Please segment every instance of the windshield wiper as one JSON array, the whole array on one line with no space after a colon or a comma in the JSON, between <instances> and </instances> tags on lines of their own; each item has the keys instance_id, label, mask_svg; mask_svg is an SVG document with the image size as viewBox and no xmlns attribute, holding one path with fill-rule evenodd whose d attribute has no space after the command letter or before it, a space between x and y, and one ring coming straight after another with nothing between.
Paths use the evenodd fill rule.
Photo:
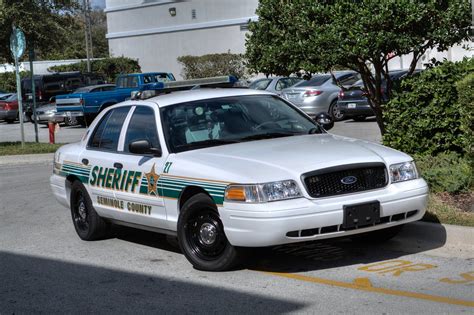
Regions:
<instances>
[{"instance_id":1,"label":"windshield wiper","mask_svg":"<svg viewBox=\"0 0 474 315\"><path fill-rule=\"evenodd\" d=\"M222 139L209 139L207 140L199 141L181 145L177 146L178 147L203 147L220 145L236 143L241 142L238 140L234 140L228 139L230 140Z\"/></svg>"},{"instance_id":2,"label":"windshield wiper","mask_svg":"<svg viewBox=\"0 0 474 315\"><path fill-rule=\"evenodd\" d=\"M270 132L272 133L267 133L257 134L245 137L240 139L240 140L244 141L253 140L268 139L282 137L293 136L296 134L292 133L274 132Z\"/></svg>"}]
</instances>

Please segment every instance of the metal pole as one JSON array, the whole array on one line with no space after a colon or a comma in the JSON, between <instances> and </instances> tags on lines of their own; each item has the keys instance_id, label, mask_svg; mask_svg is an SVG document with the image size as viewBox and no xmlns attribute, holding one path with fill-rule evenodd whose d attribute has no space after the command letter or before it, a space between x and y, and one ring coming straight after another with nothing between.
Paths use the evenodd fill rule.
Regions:
<instances>
[{"instance_id":1,"label":"metal pole","mask_svg":"<svg viewBox=\"0 0 474 315\"><path fill-rule=\"evenodd\" d=\"M30 71L31 88L33 104L33 114L34 120L35 136L35 140L37 144L39 142L38 131L37 117L36 108L36 95L35 86L34 73L33 66L34 52L33 43L30 43L29 55Z\"/></svg>"},{"instance_id":2,"label":"metal pole","mask_svg":"<svg viewBox=\"0 0 474 315\"><path fill-rule=\"evenodd\" d=\"M24 131L23 110L22 101L21 87L21 83L19 69L19 62L17 57L15 55L15 62L16 76L17 94L19 110L20 125L21 133L21 142L22 148L23 148L25 144Z\"/></svg>"},{"instance_id":3,"label":"metal pole","mask_svg":"<svg viewBox=\"0 0 474 315\"><path fill-rule=\"evenodd\" d=\"M90 4L90 0L86 0L87 2L87 29L89 38L90 54L90 58L92 59L94 58L93 47L92 35L91 22L91 13Z\"/></svg>"},{"instance_id":4,"label":"metal pole","mask_svg":"<svg viewBox=\"0 0 474 315\"><path fill-rule=\"evenodd\" d=\"M90 58L89 51L89 39L87 27L88 23L87 10L87 0L83 0L84 13L85 23L85 34L86 48L87 66L87 72L91 72Z\"/></svg>"}]
</instances>

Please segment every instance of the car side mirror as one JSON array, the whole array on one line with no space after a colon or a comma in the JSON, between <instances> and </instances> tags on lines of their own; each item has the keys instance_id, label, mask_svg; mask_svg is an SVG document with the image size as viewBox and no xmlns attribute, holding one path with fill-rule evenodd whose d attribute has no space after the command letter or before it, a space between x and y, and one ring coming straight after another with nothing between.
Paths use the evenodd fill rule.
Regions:
<instances>
[{"instance_id":1,"label":"car side mirror","mask_svg":"<svg viewBox=\"0 0 474 315\"><path fill-rule=\"evenodd\" d=\"M326 130L326 131L332 129L334 126L334 121L331 116L327 113L325 112L321 112L315 116L314 121L316 122Z\"/></svg>"},{"instance_id":2,"label":"car side mirror","mask_svg":"<svg viewBox=\"0 0 474 315\"><path fill-rule=\"evenodd\" d=\"M131 142L129 145L129 152L136 154L144 155L148 155L150 154L157 157L161 157L162 153L161 149L157 148L153 148L148 140L144 139L143 140L139 140Z\"/></svg>"}]
</instances>

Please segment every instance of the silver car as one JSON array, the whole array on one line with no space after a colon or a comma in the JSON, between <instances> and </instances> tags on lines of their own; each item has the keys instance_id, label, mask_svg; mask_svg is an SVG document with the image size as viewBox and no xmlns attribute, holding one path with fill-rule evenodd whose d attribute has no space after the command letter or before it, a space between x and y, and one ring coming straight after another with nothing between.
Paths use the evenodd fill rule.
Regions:
<instances>
[{"instance_id":1,"label":"silver car","mask_svg":"<svg viewBox=\"0 0 474 315\"><path fill-rule=\"evenodd\" d=\"M319 74L314 76L309 80L302 81L292 87L283 90L282 95L283 97L297 106L309 115L313 117L322 112L327 112L332 116L334 120L339 120L343 117L337 107L338 94L341 88L333 81L331 74ZM351 85L360 79L359 74L352 71L338 71L334 73L334 75L341 85Z\"/></svg>"},{"instance_id":2,"label":"silver car","mask_svg":"<svg viewBox=\"0 0 474 315\"><path fill-rule=\"evenodd\" d=\"M258 79L252 82L248 87L248 88L252 89L269 91L278 95L281 95L283 89L290 87L302 81L302 79L297 77L288 77L276 76L278 77L273 77Z\"/></svg>"}]
</instances>

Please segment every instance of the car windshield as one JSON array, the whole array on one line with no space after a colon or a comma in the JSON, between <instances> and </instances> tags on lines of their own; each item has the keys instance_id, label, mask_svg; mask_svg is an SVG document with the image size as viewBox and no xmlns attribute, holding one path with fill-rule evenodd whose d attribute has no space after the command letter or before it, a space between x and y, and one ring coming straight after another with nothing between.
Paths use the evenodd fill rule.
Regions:
<instances>
[{"instance_id":1,"label":"car windshield","mask_svg":"<svg viewBox=\"0 0 474 315\"><path fill-rule=\"evenodd\" d=\"M294 86L296 87L302 87L315 86L319 86L323 84L332 77L330 76L332 75L316 75L318 76L314 76L309 80L304 80L299 83Z\"/></svg>"},{"instance_id":2,"label":"car windshield","mask_svg":"<svg viewBox=\"0 0 474 315\"><path fill-rule=\"evenodd\" d=\"M174 153L213 146L241 142L306 134L321 133L325 132L315 122L278 97L269 95L252 95L250 96L238 96L195 101L168 106L161 109L161 113L164 133L170 151Z\"/></svg>"},{"instance_id":3,"label":"car windshield","mask_svg":"<svg viewBox=\"0 0 474 315\"><path fill-rule=\"evenodd\" d=\"M73 93L87 93L92 89L89 87L84 87L76 89Z\"/></svg>"},{"instance_id":4,"label":"car windshield","mask_svg":"<svg viewBox=\"0 0 474 315\"><path fill-rule=\"evenodd\" d=\"M0 97L0 101L6 101L8 102L17 100L17 95L15 94L6 94L8 95L4 95Z\"/></svg>"},{"instance_id":5,"label":"car windshield","mask_svg":"<svg viewBox=\"0 0 474 315\"><path fill-rule=\"evenodd\" d=\"M251 83L249 86L250 89L264 90L268 87L272 80L273 79L260 79Z\"/></svg>"}]
</instances>

